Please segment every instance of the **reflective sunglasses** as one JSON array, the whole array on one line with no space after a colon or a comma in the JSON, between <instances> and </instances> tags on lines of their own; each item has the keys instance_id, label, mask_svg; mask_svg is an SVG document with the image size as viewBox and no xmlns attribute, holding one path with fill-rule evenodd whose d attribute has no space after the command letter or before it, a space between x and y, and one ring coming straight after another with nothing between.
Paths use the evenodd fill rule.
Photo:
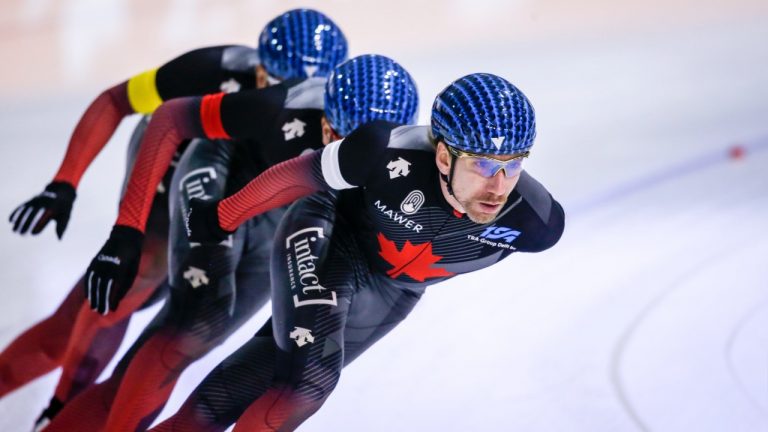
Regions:
<instances>
[{"instance_id":1,"label":"reflective sunglasses","mask_svg":"<svg viewBox=\"0 0 768 432\"><path fill-rule=\"evenodd\" d=\"M489 178L495 176L500 170L504 170L505 177L510 178L520 174L522 170L522 165L523 159L529 156L530 152L526 151L518 154L513 158L505 161L489 156L465 152L457 149L447 144L446 146L449 152L457 158L465 157L471 159L471 166L474 171L484 177Z\"/></svg>"}]
</instances>

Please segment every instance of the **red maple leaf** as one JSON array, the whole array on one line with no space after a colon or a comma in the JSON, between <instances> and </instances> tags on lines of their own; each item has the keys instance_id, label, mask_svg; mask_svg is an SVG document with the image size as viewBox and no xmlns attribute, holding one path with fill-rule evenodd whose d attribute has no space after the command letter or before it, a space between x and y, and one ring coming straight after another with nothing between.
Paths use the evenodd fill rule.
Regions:
<instances>
[{"instance_id":1,"label":"red maple leaf","mask_svg":"<svg viewBox=\"0 0 768 432\"><path fill-rule=\"evenodd\" d=\"M433 255L431 242L415 245L406 240L402 250L399 250L394 242L388 239L380 232L377 237L380 247L379 253L381 257L394 267L387 271L387 275L395 279L404 273L419 282L423 282L428 278L432 278L444 276L452 276L452 273L443 268L431 266L441 260L441 256Z\"/></svg>"}]
</instances>

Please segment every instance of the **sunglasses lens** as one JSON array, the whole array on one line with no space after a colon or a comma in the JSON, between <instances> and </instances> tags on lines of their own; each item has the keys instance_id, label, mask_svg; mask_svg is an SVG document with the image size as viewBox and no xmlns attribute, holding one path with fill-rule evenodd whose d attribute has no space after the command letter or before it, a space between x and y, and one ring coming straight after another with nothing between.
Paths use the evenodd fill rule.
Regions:
<instances>
[{"instance_id":1,"label":"sunglasses lens","mask_svg":"<svg viewBox=\"0 0 768 432\"><path fill-rule=\"evenodd\" d=\"M498 173L498 171L503 169L504 175L508 178L518 175L522 169L522 159L514 159L506 162L498 161L482 158L473 158L474 166L477 172L484 177L492 177Z\"/></svg>"},{"instance_id":2,"label":"sunglasses lens","mask_svg":"<svg viewBox=\"0 0 768 432\"><path fill-rule=\"evenodd\" d=\"M488 159L480 158L473 158L474 165L478 173L485 177L492 177L497 172L499 168L499 164L496 162Z\"/></svg>"},{"instance_id":3,"label":"sunglasses lens","mask_svg":"<svg viewBox=\"0 0 768 432\"><path fill-rule=\"evenodd\" d=\"M519 175L522 170L522 159L513 159L515 160L508 161L505 165L504 169L505 175L508 178L515 177L513 176Z\"/></svg>"}]
</instances>

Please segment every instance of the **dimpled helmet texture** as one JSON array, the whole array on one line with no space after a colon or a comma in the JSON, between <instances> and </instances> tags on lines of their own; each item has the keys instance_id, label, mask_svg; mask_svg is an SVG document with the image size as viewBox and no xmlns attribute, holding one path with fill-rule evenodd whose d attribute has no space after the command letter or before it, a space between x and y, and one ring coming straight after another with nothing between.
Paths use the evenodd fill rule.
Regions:
<instances>
[{"instance_id":1,"label":"dimpled helmet texture","mask_svg":"<svg viewBox=\"0 0 768 432\"><path fill-rule=\"evenodd\" d=\"M463 77L453 82L438 95L433 103L431 124L433 136L451 146L467 152L492 155L509 155L526 151L531 148L536 134L534 110L530 102L522 92L503 78L488 73L475 73Z\"/></svg>"},{"instance_id":2,"label":"dimpled helmet texture","mask_svg":"<svg viewBox=\"0 0 768 432\"><path fill-rule=\"evenodd\" d=\"M339 63L347 58L347 41L342 31L325 15L317 11L309 9L295 9L278 16L266 25L259 38L259 53L262 64L270 75L283 80L296 78L325 77Z\"/></svg>"},{"instance_id":3,"label":"dimpled helmet texture","mask_svg":"<svg viewBox=\"0 0 768 432\"><path fill-rule=\"evenodd\" d=\"M326 84L325 101L325 115L331 126L339 135L346 136L359 126L370 121L381 120L404 124L415 124L418 106L418 93L416 85L409 73L396 62L389 58L379 55L363 55L351 59L336 67L331 73Z\"/></svg>"}]
</instances>

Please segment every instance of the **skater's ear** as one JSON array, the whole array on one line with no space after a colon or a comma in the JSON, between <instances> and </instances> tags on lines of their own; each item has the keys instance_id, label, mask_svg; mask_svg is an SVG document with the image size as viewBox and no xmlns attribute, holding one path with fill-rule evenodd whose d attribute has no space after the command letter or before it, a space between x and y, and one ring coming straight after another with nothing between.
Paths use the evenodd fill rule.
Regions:
<instances>
[{"instance_id":1,"label":"skater's ear","mask_svg":"<svg viewBox=\"0 0 768 432\"><path fill-rule=\"evenodd\" d=\"M322 134L322 139L323 145L327 145L333 142L343 138L333 129L328 121L324 115L321 120Z\"/></svg>"},{"instance_id":2,"label":"skater's ear","mask_svg":"<svg viewBox=\"0 0 768 432\"><path fill-rule=\"evenodd\" d=\"M436 153L435 160L439 171L444 175L448 175L450 171L450 167L452 162L452 158L444 142L439 141L436 146Z\"/></svg>"}]
</instances>

